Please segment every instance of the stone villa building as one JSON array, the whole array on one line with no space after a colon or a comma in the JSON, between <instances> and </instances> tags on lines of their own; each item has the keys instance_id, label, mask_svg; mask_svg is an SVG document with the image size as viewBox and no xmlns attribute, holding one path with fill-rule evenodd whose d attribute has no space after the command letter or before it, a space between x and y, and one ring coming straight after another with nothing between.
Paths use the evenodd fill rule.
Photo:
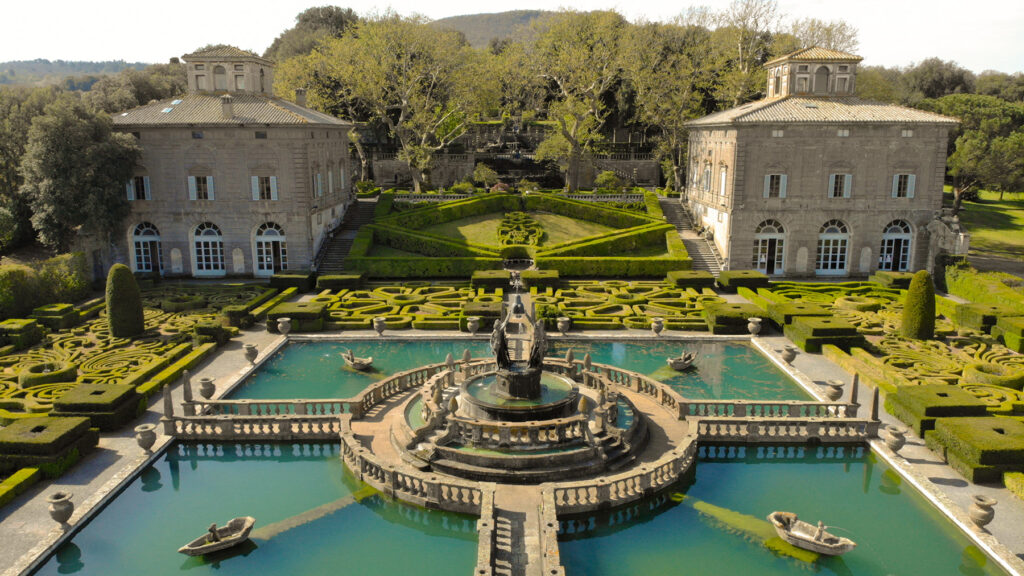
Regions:
<instances>
[{"instance_id":1,"label":"stone villa building","mask_svg":"<svg viewBox=\"0 0 1024 576\"><path fill-rule=\"evenodd\" d=\"M691 121L689 180L683 200L696 224L707 230L729 269L754 269L776 276L836 276L865 275L878 270L904 271L930 268L939 252L966 253L967 236L953 218L941 214L948 131L956 124L956 119L904 107L856 98L856 69L860 56L815 47L800 50L768 62L767 98Z\"/></svg>"},{"instance_id":2,"label":"stone villa building","mask_svg":"<svg viewBox=\"0 0 1024 576\"><path fill-rule=\"evenodd\" d=\"M113 116L114 128L134 135L143 149L142 160L125 191L133 209L116 247L134 271L202 277L237 276L268 276L283 269L308 270L327 232L339 222L355 196L351 189L347 134L352 124L304 107L304 93L293 103L272 97L274 64L251 53L228 46L186 55L188 92L182 97L144 105Z\"/></svg>"}]
</instances>

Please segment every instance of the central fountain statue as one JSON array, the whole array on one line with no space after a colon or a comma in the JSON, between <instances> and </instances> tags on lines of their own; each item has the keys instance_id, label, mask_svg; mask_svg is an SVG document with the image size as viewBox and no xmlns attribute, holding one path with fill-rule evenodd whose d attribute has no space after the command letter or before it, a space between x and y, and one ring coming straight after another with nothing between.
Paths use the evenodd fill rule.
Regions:
<instances>
[{"instance_id":1,"label":"central fountain statue","mask_svg":"<svg viewBox=\"0 0 1024 576\"><path fill-rule=\"evenodd\" d=\"M527 360L513 360L510 354L506 330L509 324L509 319L503 322L496 322L491 338L491 349L495 356L498 367L495 384L492 388L495 394L509 398L536 400L542 396L541 380L543 359L547 349L547 340L542 321L534 323L520 323L519 326L532 328L531 341Z\"/></svg>"}]
</instances>

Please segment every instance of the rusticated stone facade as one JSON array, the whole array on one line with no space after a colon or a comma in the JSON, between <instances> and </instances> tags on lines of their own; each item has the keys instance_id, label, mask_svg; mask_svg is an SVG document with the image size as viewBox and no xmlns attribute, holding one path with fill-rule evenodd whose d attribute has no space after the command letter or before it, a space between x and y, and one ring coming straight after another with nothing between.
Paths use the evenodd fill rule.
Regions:
<instances>
[{"instance_id":1,"label":"rusticated stone facade","mask_svg":"<svg viewBox=\"0 0 1024 576\"><path fill-rule=\"evenodd\" d=\"M696 220L713 238L729 269L757 269L774 276L864 276L879 269L912 270L932 267L937 244L931 238L936 222L948 228L950 223L939 219L948 131L955 123L954 119L903 107L860 100L853 96L853 72L859 57L818 48L800 51L769 63L769 98L691 121L689 180L684 201ZM958 229L950 233L965 238Z\"/></svg>"},{"instance_id":2,"label":"rusticated stone facade","mask_svg":"<svg viewBox=\"0 0 1024 576\"><path fill-rule=\"evenodd\" d=\"M353 197L347 135L352 125L307 108L269 96L273 70L270 62L236 49L222 48L188 56L189 93L179 98L153 103L114 116L115 128L134 135L144 151L134 179L125 186L133 210L117 241L119 257L136 271L199 277L238 276L268 276L279 270L309 270L317 251L327 232L339 223ZM214 82L224 90L209 91Z\"/></svg>"}]
</instances>

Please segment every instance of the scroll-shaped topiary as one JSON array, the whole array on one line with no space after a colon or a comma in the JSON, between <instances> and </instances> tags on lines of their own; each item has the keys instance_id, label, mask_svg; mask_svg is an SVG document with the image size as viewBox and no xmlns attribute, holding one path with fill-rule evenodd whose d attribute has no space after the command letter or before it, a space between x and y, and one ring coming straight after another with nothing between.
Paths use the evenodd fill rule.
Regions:
<instances>
[{"instance_id":1,"label":"scroll-shaped topiary","mask_svg":"<svg viewBox=\"0 0 1024 576\"><path fill-rule=\"evenodd\" d=\"M914 339L930 339L934 338L935 318L935 298L933 281L929 272L923 270L916 273L911 281L906 297L900 328L901 337Z\"/></svg>"},{"instance_id":2,"label":"scroll-shaped topiary","mask_svg":"<svg viewBox=\"0 0 1024 576\"><path fill-rule=\"evenodd\" d=\"M141 334L144 330L144 315L139 288L135 278L130 269L122 264L116 264L109 270L106 287L106 299L111 335L117 337L131 337Z\"/></svg>"}]
</instances>

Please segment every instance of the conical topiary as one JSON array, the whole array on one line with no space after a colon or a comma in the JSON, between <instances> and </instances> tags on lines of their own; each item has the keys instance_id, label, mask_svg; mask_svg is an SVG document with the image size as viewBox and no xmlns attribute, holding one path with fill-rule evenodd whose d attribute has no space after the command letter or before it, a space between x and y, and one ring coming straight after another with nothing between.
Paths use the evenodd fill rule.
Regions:
<instances>
[{"instance_id":1,"label":"conical topiary","mask_svg":"<svg viewBox=\"0 0 1024 576\"><path fill-rule=\"evenodd\" d=\"M935 298L933 281L929 272L923 270L916 273L913 277L906 296L900 327L900 335L906 338L917 339L930 339L934 337L935 319Z\"/></svg>"},{"instance_id":2,"label":"conical topiary","mask_svg":"<svg viewBox=\"0 0 1024 576\"><path fill-rule=\"evenodd\" d=\"M129 268L122 264L116 264L109 270L106 287L106 302L111 335L115 337L135 337L144 331L144 316L139 287L134 276Z\"/></svg>"}]
</instances>

